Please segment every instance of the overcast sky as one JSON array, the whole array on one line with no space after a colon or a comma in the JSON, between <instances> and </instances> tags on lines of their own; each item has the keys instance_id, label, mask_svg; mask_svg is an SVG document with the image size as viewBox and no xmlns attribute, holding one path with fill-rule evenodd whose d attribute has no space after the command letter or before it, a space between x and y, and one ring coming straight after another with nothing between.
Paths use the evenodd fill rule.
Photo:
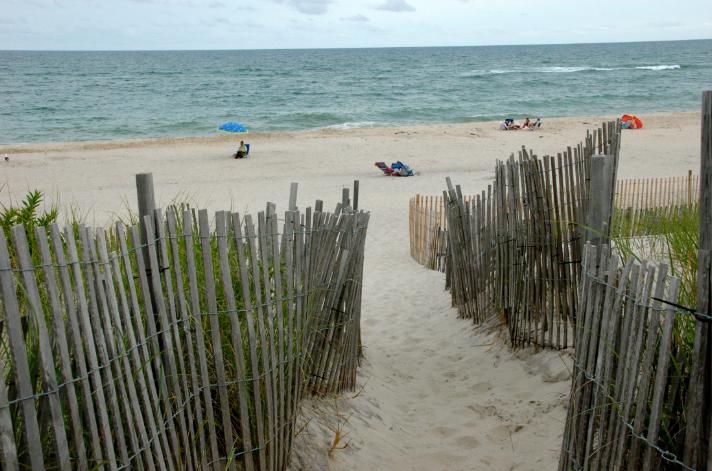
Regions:
<instances>
[{"instance_id":1,"label":"overcast sky","mask_svg":"<svg viewBox=\"0 0 712 471\"><path fill-rule=\"evenodd\" d=\"M241 49L353 47L428 46L605 42L712 38L712 0L663 1L659 0L599 0L588 2L577 0L220 0L0 0L0 49Z\"/></svg>"}]
</instances>

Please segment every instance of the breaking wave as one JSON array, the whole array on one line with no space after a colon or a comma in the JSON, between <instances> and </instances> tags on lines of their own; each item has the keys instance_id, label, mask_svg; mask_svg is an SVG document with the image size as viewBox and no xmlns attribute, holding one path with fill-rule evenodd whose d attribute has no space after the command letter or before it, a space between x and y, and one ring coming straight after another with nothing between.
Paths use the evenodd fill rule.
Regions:
<instances>
[{"instance_id":1,"label":"breaking wave","mask_svg":"<svg viewBox=\"0 0 712 471\"><path fill-rule=\"evenodd\" d=\"M604 67L582 66L556 66L538 67L523 69L501 69L479 70L474 70L460 74L464 77L478 77L492 75L526 73L566 73L589 72L605 71L628 70L640 70L659 71L676 70L681 68L679 64L667 65L652 65L628 67Z\"/></svg>"}]
</instances>

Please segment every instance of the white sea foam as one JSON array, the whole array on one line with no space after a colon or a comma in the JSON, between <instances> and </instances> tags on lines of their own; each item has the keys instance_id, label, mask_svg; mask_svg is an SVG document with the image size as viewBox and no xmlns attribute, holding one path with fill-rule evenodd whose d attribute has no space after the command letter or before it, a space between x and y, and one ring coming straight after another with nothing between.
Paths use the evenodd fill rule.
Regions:
<instances>
[{"instance_id":1,"label":"white sea foam","mask_svg":"<svg viewBox=\"0 0 712 471\"><path fill-rule=\"evenodd\" d=\"M628 70L642 70L659 71L680 69L681 65L658 65L646 66L624 67L604 67L582 66L555 66L537 67L526 69L502 69L480 70L474 70L462 73L461 76L466 77L474 77L515 73L573 73L591 71L605 71Z\"/></svg>"},{"instance_id":2,"label":"white sea foam","mask_svg":"<svg viewBox=\"0 0 712 471\"><path fill-rule=\"evenodd\" d=\"M534 72L551 73L569 73L585 71L594 69L592 67L584 66L552 66L550 67L541 67L532 69Z\"/></svg>"},{"instance_id":3,"label":"white sea foam","mask_svg":"<svg viewBox=\"0 0 712 471\"><path fill-rule=\"evenodd\" d=\"M322 129L329 129L344 130L360 128L372 128L378 126L379 124L373 121L363 121L361 122L347 122L323 127Z\"/></svg>"},{"instance_id":4,"label":"white sea foam","mask_svg":"<svg viewBox=\"0 0 712 471\"><path fill-rule=\"evenodd\" d=\"M652 66L643 66L635 67L635 69L650 70L655 71L668 70L672 70L681 69L680 65L656 65Z\"/></svg>"}]
</instances>

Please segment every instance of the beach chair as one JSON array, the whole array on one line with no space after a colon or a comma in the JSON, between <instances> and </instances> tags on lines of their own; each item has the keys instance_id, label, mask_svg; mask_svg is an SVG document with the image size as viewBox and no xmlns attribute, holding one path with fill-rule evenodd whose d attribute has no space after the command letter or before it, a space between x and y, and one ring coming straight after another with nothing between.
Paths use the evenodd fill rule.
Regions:
<instances>
[{"instance_id":1,"label":"beach chair","mask_svg":"<svg viewBox=\"0 0 712 471\"><path fill-rule=\"evenodd\" d=\"M375 166L382 170L383 172L386 176L390 176L393 174L394 170L386 165L385 162L375 162Z\"/></svg>"}]
</instances>

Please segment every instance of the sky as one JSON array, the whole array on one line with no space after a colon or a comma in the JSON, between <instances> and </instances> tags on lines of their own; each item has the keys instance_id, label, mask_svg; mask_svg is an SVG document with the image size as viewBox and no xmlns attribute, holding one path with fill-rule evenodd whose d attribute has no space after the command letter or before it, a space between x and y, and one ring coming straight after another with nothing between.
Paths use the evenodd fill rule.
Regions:
<instances>
[{"instance_id":1,"label":"sky","mask_svg":"<svg viewBox=\"0 0 712 471\"><path fill-rule=\"evenodd\" d=\"M661 0L600 0L585 2L576 0L231 0L0 0L0 49L81 50L277 49L296 48L447 46L608 42L697 39L712 38L712 0L665 1Z\"/></svg>"}]
</instances>

